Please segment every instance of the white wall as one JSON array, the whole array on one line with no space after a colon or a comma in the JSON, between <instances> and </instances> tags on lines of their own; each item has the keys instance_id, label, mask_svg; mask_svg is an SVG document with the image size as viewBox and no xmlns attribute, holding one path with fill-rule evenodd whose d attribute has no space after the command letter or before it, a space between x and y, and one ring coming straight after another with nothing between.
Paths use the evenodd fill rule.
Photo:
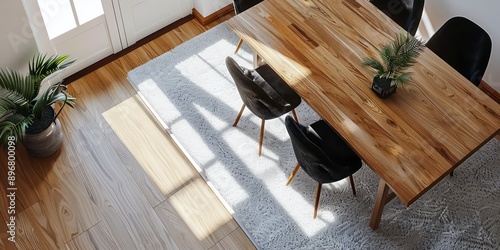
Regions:
<instances>
[{"instance_id":1,"label":"white wall","mask_svg":"<svg viewBox=\"0 0 500 250\"><path fill-rule=\"evenodd\" d=\"M194 3L194 8L201 14L205 17L206 17L218 10L219 10L228 5L232 3L232 0L194 0L193 5Z\"/></svg>"},{"instance_id":2,"label":"white wall","mask_svg":"<svg viewBox=\"0 0 500 250\"><path fill-rule=\"evenodd\" d=\"M21 1L17 0L13 1L9 0L1 0L0 5L0 68L5 68L7 67L18 70L26 70L28 61L38 52L38 50Z\"/></svg>"},{"instance_id":3,"label":"white wall","mask_svg":"<svg viewBox=\"0 0 500 250\"><path fill-rule=\"evenodd\" d=\"M493 46L489 64L483 79L491 86L500 92L500 15L498 12L500 9L500 1L496 0L477 0L473 1L469 0L427 0L425 3L425 11L419 29L423 38L427 39L450 18L456 16L462 16L471 20L483 28L491 37ZM428 19L425 18L427 14Z\"/></svg>"}]
</instances>

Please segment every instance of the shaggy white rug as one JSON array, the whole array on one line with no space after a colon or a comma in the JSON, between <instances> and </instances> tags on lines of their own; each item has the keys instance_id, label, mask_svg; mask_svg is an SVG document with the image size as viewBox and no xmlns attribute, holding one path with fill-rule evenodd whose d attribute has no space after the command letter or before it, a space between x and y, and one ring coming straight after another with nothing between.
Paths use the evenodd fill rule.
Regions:
<instances>
[{"instance_id":1,"label":"shaggy white rug","mask_svg":"<svg viewBox=\"0 0 500 250\"><path fill-rule=\"evenodd\" d=\"M347 180L323 186L317 220L312 219L316 183L301 170L289 187L284 185L296 162L284 124L284 117L266 122L263 155L258 158L257 151L260 120L246 110L237 128L231 126L242 103L224 62L226 56L232 56L243 65L251 67L252 57L251 50L245 46L234 56L233 52L239 38L223 23L128 73L129 80L168 127L199 168L203 177L213 185L234 212L234 217L259 249L499 249L500 242L500 143L493 139L456 169L454 177L446 177L407 209L397 198L385 207L380 229L374 232L368 226L379 179L366 165L354 175L358 195L353 197ZM319 118L304 102L297 111L301 123L308 124Z\"/></svg>"}]
</instances>

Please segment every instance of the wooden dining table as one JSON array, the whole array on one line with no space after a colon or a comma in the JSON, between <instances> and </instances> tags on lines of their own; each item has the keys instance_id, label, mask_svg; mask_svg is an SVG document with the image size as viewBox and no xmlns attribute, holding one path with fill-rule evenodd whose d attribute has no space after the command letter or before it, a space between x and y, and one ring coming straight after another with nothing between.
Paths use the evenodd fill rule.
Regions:
<instances>
[{"instance_id":1,"label":"wooden dining table","mask_svg":"<svg viewBox=\"0 0 500 250\"><path fill-rule=\"evenodd\" d=\"M374 73L360 64L365 56L377 56L381 44L387 43L404 30L367 0L265 0L259 4L227 21L228 26L287 82L318 115L337 131L370 168L379 176L380 180L369 225L375 230L379 225L385 204L397 196L407 207L442 179L447 176L466 159L500 132L500 106L426 47L417 60L416 64L410 68L413 73L411 82L404 86L399 86L396 93L387 99L380 99L370 88Z\"/></svg>"}]
</instances>

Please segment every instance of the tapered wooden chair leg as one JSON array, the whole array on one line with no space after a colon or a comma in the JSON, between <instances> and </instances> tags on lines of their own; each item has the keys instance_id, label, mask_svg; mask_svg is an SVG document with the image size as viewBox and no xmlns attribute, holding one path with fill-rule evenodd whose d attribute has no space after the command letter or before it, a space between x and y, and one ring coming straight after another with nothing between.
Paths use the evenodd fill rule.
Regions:
<instances>
[{"instance_id":1,"label":"tapered wooden chair leg","mask_svg":"<svg viewBox=\"0 0 500 250\"><path fill-rule=\"evenodd\" d=\"M244 40L240 39L235 50L234 54L236 54L241 46L243 42L243 41Z\"/></svg>"},{"instance_id":2,"label":"tapered wooden chair leg","mask_svg":"<svg viewBox=\"0 0 500 250\"><path fill-rule=\"evenodd\" d=\"M239 122L239 121L244 110L246 106L244 105L246 104L243 104L236 118L236 119L233 124L233 127L236 127L238 122Z\"/></svg>"},{"instance_id":3,"label":"tapered wooden chair leg","mask_svg":"<svg viewBox=\"0 0 500 250\"><path fill-rule=\"evenodd\" d=\"M317 212L319 204L319 200L321 191L322 183L318 183L316 195L314 209L313 219L315 219L317 215Z\"/></svg>"},{"instance_id":4,"label":"tapered wooden chair leg","mask_svg":"<svg viewBox=\"0 0 500 250\"><path fill-rule=\"evenodd\" d=\"M296 122L300 122L298 120L298 118L296 114L295 109L294 109L290 112L292 112L293 117Z\"/></svg>"},{"instance_id":5,"label":"tapered wooden chair leg","mask_svg":"<svg viewBox=\"0 0 500 250\"><path fill-rule=\"evenodd\" d=\"M266 120L262 119L260 132L259 145L259 150L258 155L261 156L263 140L264 132L265 121Z\"/></svg>"},{"instance_id":6,"label":"tapered wooden chair leg","mask_svg":"<svg viewBox=\"0 0 500 250\"><path fill-rule=\"evenodd\" d=\"M350 174L349 178L352 190L354 196L356 196L356 192L353 176L351 175Z\"/></svg>"},{"instance_id":7,"label":"tapered wooden chair leg","mask_svg":"<svg viewBox=\"0 0 500 250\"><path fill-rule=\"evenodd\" d=\"M295 176L300 167L300 164L298 163L290 176L286 184L287 187L291 182Z\"/></svg>"}]
</instances>

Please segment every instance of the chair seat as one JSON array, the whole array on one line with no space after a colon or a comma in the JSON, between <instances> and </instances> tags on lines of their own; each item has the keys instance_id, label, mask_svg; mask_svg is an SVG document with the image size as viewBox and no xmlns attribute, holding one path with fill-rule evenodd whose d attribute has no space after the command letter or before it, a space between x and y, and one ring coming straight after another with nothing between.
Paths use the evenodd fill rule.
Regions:
<instances>
[{"instance_id":1,"label":"chair seat","mask_svg":"<svg viewBox=\"0 0 500 250\"><path fill-rule=\"evenodd\" d=\"M263 99L263 95L271 99L274 104L272 104L263 100L259 101L255 99L244 101L248 108L261 119L267 120L276 118L294 109L301 103L301 99L299 95L276 73L274 71L269 65L265 64L254 70L238 66L241 70L244 76L259 88L262 93L259 98ZM246 88L252 87L250 85L240 86ZM263 103L268 108L262 108ZM243 95L241 99L245 99Z\"/></svg>"},{"instance_id":2,"label":"chair seat","mask_svg":"<svg viewBox=\"0 0 500 250\"><path fill-rule=\"evenodd\" d=\"M300 167L313 179L318 182L317 192L315 201L313 218L316 218L322 183L328 183L335 182L343 179L349 177L353 194L356 195L353 174L360 169L362 165L362 161L343 139L323 120L318 121L306 127L295 121L288 115L285 120L285 125L290 136L294 153L297 159L298 163L290 176L286 185L290 184Z\"/></svg>"},{"instance_id":3,"label":"chair seat","mask_svg":"<svg viewBox=\"0 0 500 250\"><path fill-rule=\"evenodd\" d=\"M450 19L443 24L426 43L427 47L461 74L475 85L479 85L486 70L490 58L492 46L492 42L490 37L486 31L472 21L464 17L457 16Z\"/></svg>"},{"instance_id":4,"label":"chair seat","mask_svg":"<svg viewBox=\"0 0 500 250\"><path fill-rule=\"evenodd\" d=\"M316 133L318 137L315 142L323 151L332 162L334 162L340 166L349 166L348 172L354 172L360 169L362 165L362 163L359 157L342 138L338 135L336 131L331 128L325 121L320 120L310 125L310 128ZM356 166L353 170L352 166Z\"/></svg>"},{"instance_id":5,"label":"chair seat","mask_svg":"<svg viewBox=\"0 0 500 250\"><path fill-rule=\"evenodd\" d=\"M293 121L291 117L287 116L285 120L285 124L292 140L292 143L297 160L304 171L315 180L320 183L326 183L335 182L345 178L352 174L361 168L362 162L360 158L338 134L325 121L320 120L307 127Z\"/></svg>"},{"instance_id":6,"label":"chair seat","mask_svg":"<svg viewBox=\"0 0 500 250\"><path fill-rule=\"evenodd\" d=\"M233 4L235 9L236 14L239 14L263 1L264 0L233 0Z\"/></svg>"},{"instance_id":7,"label":"chair seat","mask_svg":"<svg viewBox=\"0 0 500 250\"><path fill-rule=\"evenodd\" d=\"M248 108L255 115L262 119L259 140L259 155L261 155L263 138L264 132L265 120L274 119L279 117L288 112L292 111L295 118L296 116L294 109L300 104L301 100L300 96L289 87L286 82L281 79L278 74L274 72L270 66L264 65L254 70L241 67L232 57L226 57L226 66L235 83L237 89L243 102L243 104L232 126L236 126L245 108Z\"/></svg>"},{"instance_id":8,"label":"chair seat","mask_svg":"<svg viewBox=\"0 0 500 250\"><path fill-rule=\"evenodd\" d=\"M352 163L359 163L361 168L361 162L358 155L349 146L324 120L320 120L310 125L310 126L319 137L321 141L318 144L328 157L334 162L344 165L352 165Z\"/></svg>"},{"instance_id":9,"label":"chair seat","mask_svg":"<svg viewBox=\"0 0 500 250\"><path fill-rule=\"evenodd\" d=\"M287 102L290 107L285 113L291 110L297 106L301 103L301 97L267 64L265 64L255 69L255 70L263 79L265 84L258 84L265 89L267 93L271 94L272 93L278 94L281 99L287 100ZM269 89L270 86L273 89Z\"/></svg>"},{"instance_id":10,"label":"chair seat","mask_svg":"<svg viewBox=\"0 0 500 250\"><path fill-rule=\"evenodd\" d=\"M422 15L424 7L425 1L423 0L370 0L370 2L383 12L399 25L407 31L414 36L418 28Z\"/></svg>"}]
</instances>

